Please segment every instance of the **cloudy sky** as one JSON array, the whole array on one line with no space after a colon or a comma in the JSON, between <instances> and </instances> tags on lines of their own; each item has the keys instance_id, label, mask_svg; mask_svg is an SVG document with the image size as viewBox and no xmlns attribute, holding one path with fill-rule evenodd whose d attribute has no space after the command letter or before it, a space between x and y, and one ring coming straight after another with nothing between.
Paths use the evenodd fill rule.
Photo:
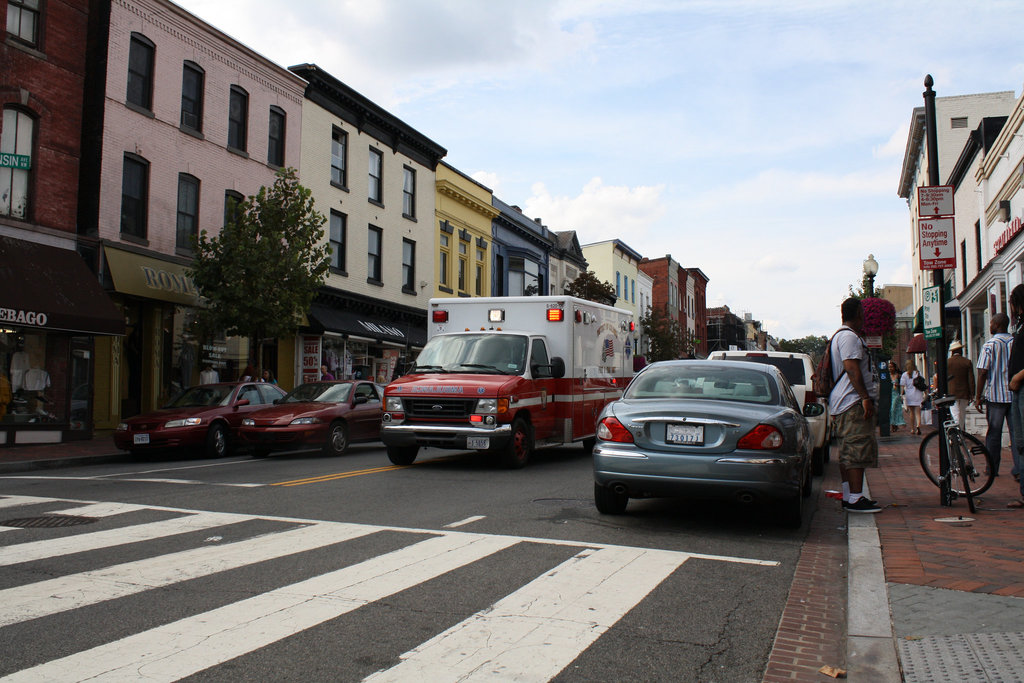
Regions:
<instances>
[{"instance_id":1,"label":"cloudy sky","mask_svg":"<svg viewBox=\"0 0 1024 683\"><path fill-rule=\"evenodd\" d=\"M913 107L922 106L923 78L931 72L939 96L1022 90L1024 58L1009 27L1024 25L1024 4L1014 0L909 2L764 0L177 0L180 5L281 65L316 63L449 150L445 160L555 230L575 229L583 243L617 238L647 257L670 255L687 267L698 267L709 276L708 303L750 313L779 339L831 333L839 324L839 303L861 277L863 260L872 252L880 265L876 285L911 283L909 213L896 191Z\"/></svg>"}]
</instances>

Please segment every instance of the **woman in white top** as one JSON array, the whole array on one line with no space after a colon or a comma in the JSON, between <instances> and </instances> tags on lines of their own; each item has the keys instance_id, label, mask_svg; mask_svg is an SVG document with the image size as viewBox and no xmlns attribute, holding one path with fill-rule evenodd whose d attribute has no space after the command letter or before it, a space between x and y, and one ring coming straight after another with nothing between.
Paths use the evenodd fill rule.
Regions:
<instances>
[{"instance_id":1,"label":"woman in white top","mask_svg":"<svg viewBox=\"0 0 1024 683\"><path fill-rule=\"evenodd\" d=\"M910 433L920 435L921 413L921 408L924 398L924 392L913 385L913 379L920 375L913 360L907 360L905 370L900 380L904 401L909 413L908 424L910 428Z\"/></svg>"}]
</instances>

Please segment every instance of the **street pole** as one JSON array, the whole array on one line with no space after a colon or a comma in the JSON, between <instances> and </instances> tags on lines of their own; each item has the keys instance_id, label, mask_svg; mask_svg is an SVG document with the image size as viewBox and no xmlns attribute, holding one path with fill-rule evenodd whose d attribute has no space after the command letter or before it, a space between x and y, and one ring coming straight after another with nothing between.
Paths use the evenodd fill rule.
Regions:
<instances>
[{"instance_id":1,"label":"street pole","mask_svg":"<svg viewBox=\"0 0 1024 683\"><path fill-rule=\"evenodd\" d=\"M925 92L924 91L928 168L928 185L934 187L940 185L935 104L935 93L932 89L934 82L932 77L929 73L924 80ZM947 383L946 366L944 270L933 270L933 286L938 286L940 335L937 342L938 350L936 354L937 368L937 390L943 394ZM948 507L952 505L952 494L949 479L949 456L946 440L941 434L943 427L939 424L935 425L939 430L940 505ZM938 415L938 411L933 410L933 415Z\"/></svg>"}]
</instances>

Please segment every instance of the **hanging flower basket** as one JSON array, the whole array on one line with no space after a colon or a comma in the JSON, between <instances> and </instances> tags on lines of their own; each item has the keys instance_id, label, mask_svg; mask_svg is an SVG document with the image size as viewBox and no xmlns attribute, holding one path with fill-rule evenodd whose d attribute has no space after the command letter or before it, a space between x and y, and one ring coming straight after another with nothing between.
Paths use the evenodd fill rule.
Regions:
<instances>
[{"instance_id":1,"label":"hanging flower basket","mask_svg":"<svg viewBox=\"0 0 1024 683\"><path fill-rule=\"evenodd\" d=\"M862 302L864 313L864 321L863 332L865 336L882 336L894 330L895 326L895 306L887 300L879 298L864 298Z\"/></svg>"}]
</instances>

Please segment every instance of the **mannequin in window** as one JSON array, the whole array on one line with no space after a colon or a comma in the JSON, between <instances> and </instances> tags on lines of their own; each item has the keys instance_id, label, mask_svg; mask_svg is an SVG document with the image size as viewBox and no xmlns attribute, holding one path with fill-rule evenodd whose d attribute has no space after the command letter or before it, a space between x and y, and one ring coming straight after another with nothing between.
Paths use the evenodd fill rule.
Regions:
<instances>
[{"instance_id":1,"label":"mannequin in window","mask_svg":"<svg viewBox=\"0 0 1024 683\"><path fill-rule=\"evenodd\" d=\"M12 391L11 384L8 379L5 372L0 371L0 421L4 418L6 414L8 406L12 400Z\"/></svg>"}]
</instances>

